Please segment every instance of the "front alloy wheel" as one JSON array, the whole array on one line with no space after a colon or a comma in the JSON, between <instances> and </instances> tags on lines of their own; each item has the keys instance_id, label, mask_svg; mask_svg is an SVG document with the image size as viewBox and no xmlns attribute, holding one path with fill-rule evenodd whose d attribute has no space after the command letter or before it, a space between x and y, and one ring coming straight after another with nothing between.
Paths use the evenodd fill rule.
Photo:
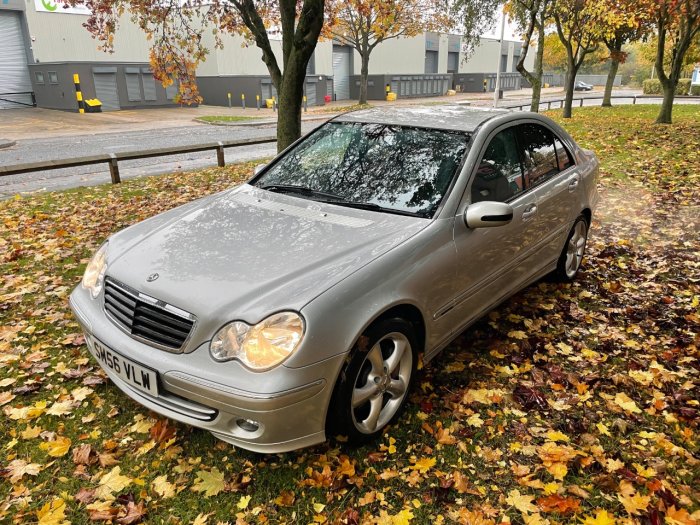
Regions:
<instances>
[{"instance_id":1,"label":"front alloy wheel","mask_svg":"<svg viewBox=\"0 0 700 525\"><path fill-rule=\"evenodd\" d=\"M329 436L340 435L347 436L351 441L358 442L366 441L380 434L386 426L396 419L403 409L416 367L417 357L417 342L413 326L405 320L397 318L381 321L370 327L350 353L336 384L329 408L327 420L327 431Z\"/></svg>"},{"instance_id":2,"label":"front alloy wheel","mask_svg":"<svg viewBox=\"0 0 700 525\"><path fill-rule=\"evenodd\" d=\"M406 395L412 372L413 360L411 345L406 336L398 331L386 335L373 346L365 358L355 381L351 399L351 408L353 422L357 430L365 434L372 434L387 425L399 409Z\"/></svg>"}]
</instances>

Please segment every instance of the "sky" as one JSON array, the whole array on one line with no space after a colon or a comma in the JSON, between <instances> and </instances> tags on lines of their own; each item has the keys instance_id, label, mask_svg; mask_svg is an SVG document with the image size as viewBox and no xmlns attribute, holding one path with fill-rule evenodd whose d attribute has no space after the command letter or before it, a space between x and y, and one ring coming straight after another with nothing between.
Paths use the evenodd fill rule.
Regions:
<instances>
[{"instance_id":1,"label":"sky","mask_svg":"<svg viewBox=\"0 0 700 525\"><path fill-rule=\"evenodd\" d=\"M517 30L516 26L510 23L507 19L504 34L504 39L509 40L520 40L521 36ZM483 37L495 38L496 39L500 38L500 27L502 14L502 10L499 16L496 17L493 28L489 31L480 35Z\"/></svg>"}]
</instances>

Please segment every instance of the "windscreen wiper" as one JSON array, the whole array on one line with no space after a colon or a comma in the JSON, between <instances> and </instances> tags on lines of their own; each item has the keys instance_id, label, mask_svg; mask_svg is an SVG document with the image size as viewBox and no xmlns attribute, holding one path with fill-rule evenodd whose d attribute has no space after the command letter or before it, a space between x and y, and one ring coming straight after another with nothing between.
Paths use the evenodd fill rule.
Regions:
<instances>
[{"instance_id":1,"label":"windscreen wiper","mask_svg":"<svg viewBox=\"0 0 700 525\"><path fill-rule=\"evenodd\" d=\"M275 184L267 184L269 185L259 186L260 189L276 192L287 193L295 193L315 197L320 197L326 199L331 199L334 203L337 201L344 201L343 197L330 193L312 189L307 187L295 185Z\"/></svg>"},{"instance_id":2,"label":"windscreen wiper","mask_svg":"<svg viewBox=\"0 0 700 525\"><path fill-rule=\"evenodd\" d=\"M422 216L414 212L381 206L375 203L365 202L358 202L343 200L339 201L334 201L329 203L335 205L380 212L416 217L422 217Z\"/></svg>"}]
</instances>

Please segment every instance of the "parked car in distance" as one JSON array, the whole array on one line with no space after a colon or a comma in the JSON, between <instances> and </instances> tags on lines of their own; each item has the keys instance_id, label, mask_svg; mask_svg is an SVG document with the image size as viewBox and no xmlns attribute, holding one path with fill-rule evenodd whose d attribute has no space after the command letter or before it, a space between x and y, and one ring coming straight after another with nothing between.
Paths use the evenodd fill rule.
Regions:
<instances>
[{"instance_id":1,"label":"parked car in distance","mask_svg":"<svg viewBox=\"0 0 700 525\"><path fill-rule=\"evenodd\" d=\"M69 302L86 335L87 347L114 383L138 403L170 418L208 430L221 439L252 451L276 453L312 445L338 434L359 442L377 436L400 414L414 379L420 354L426 364L475 320L522 288L550 273L563 282L574 280L580 267L597 198L598 161L594 153L583 149L557 124L540 114L449 106L363 109L336 117L290 146L244 184L147 219L112 236L98 249Z\"/></svg>"},{"instance_id":2,"label":"parked car in distance","mask_svg":"<svg viewBox=\"0 0 700 525\"><path fill-rule=\"evenodd\" d=\"M594 88L591 84L586 83L582 81L576 81L575 84L574 89L577 91L590 91Z\"/></svg>"}]
</instances>

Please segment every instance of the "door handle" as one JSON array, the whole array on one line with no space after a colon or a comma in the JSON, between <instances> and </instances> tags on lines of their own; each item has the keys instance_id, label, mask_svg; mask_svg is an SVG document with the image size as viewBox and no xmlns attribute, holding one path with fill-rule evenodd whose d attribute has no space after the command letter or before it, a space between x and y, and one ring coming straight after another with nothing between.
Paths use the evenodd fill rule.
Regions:
<instances>
[{"instance_id":1,"label":"door handle","mask_svg":"<svg viewBox=\"0 0 700 525\"><path fill-rule=\"evenodd\" d=\"M574 178L569 182L568 187L569 192L571 192L575 191L579 184L579 176L577 173Z\"/></svg>"},{"instance_id":2,"label":"door handle","mask_svg":"<svg viewBox=\"0 0 700 525\"><path fill-rule=\"evenodd\" d=\"M535 216L537 212L537 207L534 203L527 208L523 211L522 218L525 221L529 220Z\"/></svg>"}]
</instances>

